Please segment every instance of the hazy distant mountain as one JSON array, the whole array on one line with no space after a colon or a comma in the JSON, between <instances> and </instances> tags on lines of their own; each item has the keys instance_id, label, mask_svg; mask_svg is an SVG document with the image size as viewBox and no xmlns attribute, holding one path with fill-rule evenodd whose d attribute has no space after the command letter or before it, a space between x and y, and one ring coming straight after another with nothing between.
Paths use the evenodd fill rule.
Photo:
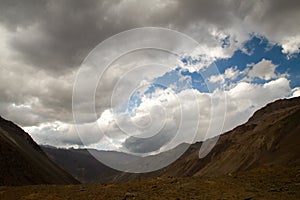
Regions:
<instances>
[{"instance_id":1,"label":"hazy distant mountain","mask_svg":"<svg viewBox=\"0 0 300 200\"><path fill-rule=\"evenodd\" d=\"M49 146L41 146L43 150L47 153L49 157L61 167L83 183L98 183L119 182L123 182L137 178L146 177L156 177L161 174L161 170L149 173L133 173L121 172L111 168L97 160L94 156L101 157L104 159L114 159L115 162L125 165L129 168L132 167L139 169L139 166L147 166L151 167L155 163L162 161L169 158L169 154L177 155L182 152L182 148L187 148L186 144L182 144L169 151L160 154L156 156L148 156L143 158L132 155L119 152L109 151L101 151L93 149L75 149L71 148L69 149L57 148ZM89 154L92 150L93 155Z\"/></svg>"},{"instance_id":2,"label":"hazy distant mountain","mask_svg":"<svg viewBox=\"0 0 300 200\"><path fill-rule=\"evenodd\" d=\"M68 171L72 175L83 183L100 183L113 182L115 176L121 173L116 170L110 168L100 162L95 158L85 149L61 149L53 147L46 146L42 146L42 149L47 153L49 157L61 167Z\"/></svg>"},{"instance_id":3,"label":"hazy distant mountain","mask_svg":"<svg viewBox=\"0 0 300 200\"><path fill-rule=\"evenodd\" d=\"M199 152L202 142L193 143L180 158L169 166L158 171L150 173L138 174L134 174L116 171L102 164L85 150L75 149L60 149L43 147L44 151L58 164L78 179L84 182L116 182L129 180L142 177L169 176L192 176L197 175L214 176L247 170L253 168L267 166L299 166L300 160L300 97L298 98L279 100L266 106L258 111L244 124L239 126L232 130L221 135L217 143L212 150L206 157L199 159ZM153 160L164 160L168 154L173 154L176 156L178 152L181 152L181 148L186 148L186 144L182 144L171 150L155 156L150 156L143 158L131 163L132 166L145 165L150 166L154 163ZM98 151L100 156L110 157L115 159L124 158L124 154L113 152ZM130 167L130 162L127 166Z\"/></svg>"},{"instance_id":4,"label":"hazy distant mountain","mask_svg":"<svg viewBox=\"0 0 300 200\"><path fill-rule=\"evenodd\" d=\"M6 120L0 117L0 185L21 185L44 184L74 184L79 182L70 175L60 168L53 162L46 155L37 144L33 141L31 137L19 127L12 122Z\"/></svg>"}]
</instances>

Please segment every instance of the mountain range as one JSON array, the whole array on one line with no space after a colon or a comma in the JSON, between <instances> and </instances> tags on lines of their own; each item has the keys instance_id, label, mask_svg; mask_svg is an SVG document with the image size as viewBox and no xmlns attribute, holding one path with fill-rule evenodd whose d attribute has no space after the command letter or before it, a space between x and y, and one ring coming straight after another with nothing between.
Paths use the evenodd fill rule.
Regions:
<instances>
[{"instance_id":1,"label":"mountain range","mask_svg":"<svg viewBox=\"0 0 300 200\"><path fill-rule=\"evenodd\" d=\"M128 173L115 170L101 163L89 153L88 149L59 149L54 147L44 146L42 148L52 160L83 183L98 183L121 182L144 177L171 177L210 176L217 176L250 170L259 167L286 166L299 166L300 162L300 134L300 97L295 98L278 100L265 106L261 109L255 112L253 116L245 123L221 135L213 149L203 158L199 158L199 151L204 142L198 142L190 145L187 150L180 158L170 165L160 170L148 173ZM153 159L158 160L166 159L165 155L171 153L175 155L188 144L181 144L175 148L157 155L140 158L132 163L128 163L128 167L132 167L150 165L153 163ZM122 160L124 157L123 153L104 151L92 150L100 156L104 156ZM131 158L128 154L126 159Z\"/></svg>"}]
</instances>

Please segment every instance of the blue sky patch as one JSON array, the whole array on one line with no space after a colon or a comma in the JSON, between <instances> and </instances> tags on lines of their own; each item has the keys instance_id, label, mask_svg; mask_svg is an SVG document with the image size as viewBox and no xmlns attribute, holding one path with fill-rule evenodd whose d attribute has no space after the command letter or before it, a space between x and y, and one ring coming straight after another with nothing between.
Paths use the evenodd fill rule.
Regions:
<instances>
[{"instance_id":1,"label":"blue sky patch","mask_svg":"<svg viewBox=\"0 0 300 200\"><path fill-rule=\"evenodd\" d=\"M220 59L216 61L208 67L197 72L191 72L185 69L178 67L153 80L151 85L143 94L138 93L134 93L130 99L128 107L128 111L132 111L133 108L140 105L142 95L146 95L150 97L152 93L154 93L156 89L163 89L172 88L175 93L177 93L188 88L195 89L203 93L211 92L215 89L220 87L223 84L209 82L208 79L213 75L224 74L225 70L229 68L236 67L236 70L243 71L251 65L259 63L262 59L269 60L277 66L275 73L278 74L283 74L287 73L289 74L287 78L290 80L290 85L292 88L300 86L300 59L299 54L293 56L289 58L286 54L282 53L282 47L276 44L270 43L266 38L253 35L250 40L244 43L243 50L239 50L235 51L232 57L227 59ZM186 56L180 60L185 65L196 65L201 61L198 59L194 59L190 56ZM263 84L269 81L267 81L256 77L250 82L258 84ZM228 80L232 83L241 81L248 74L242 74L244 75L237 76L235 80ZM224 48L229 45L229 38L225 38L222 44Z\"/></svg>"}]
</instances>

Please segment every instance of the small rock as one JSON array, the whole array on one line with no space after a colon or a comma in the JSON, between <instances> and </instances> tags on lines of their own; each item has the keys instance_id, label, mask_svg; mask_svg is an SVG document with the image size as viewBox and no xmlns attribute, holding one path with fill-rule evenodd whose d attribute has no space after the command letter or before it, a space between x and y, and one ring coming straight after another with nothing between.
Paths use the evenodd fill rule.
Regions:
<instances>
[{"instance_id":1,"label":"small rock","mask_svg":"<svg viewBox=\"0 0 300 200\"><path fill-rule=\"evenodd\" d=\"M157 185L153 185L152 188L153 189L157 188Z\"/></svg>"},{"instance_id":2,"label":"small rock","mask_svg":"<svg viewBox=\"0 0 300 200\"><path fill-rule=\"evenodd\" d=\"M249 200L253 199L253 197L245 197L244 200Z\"/></svg>"},{"instance_id":3,"label":"small rock","mask_svg":"<svg viewBox=\"0 0 300 200\"><path fill-rule=\"evenodd\" d=\"M268 191L273 192L279 192L279 190L275 188L272 188Z\"/></svg>"},{"instance_id":4,"label":"small rock","mask_svg":"<svg viewBox=\"0 0 300 200\"><path fill-rule=\"evenodd\" d=\"M129 198L134 198L136 195L134 193L126 192L125 196L124 196L123 200L127 200Z\"/></svg>"},{"instance_id":5,"label":"small rock","mask_svg":"<svg viewBox=\"0 0 300 200\"><path fill-rule=\"evenodd\" d=\"M179 182L177 180L177 179L175 179L170 182L172 184Z\"/></svg>"}]
</instances>

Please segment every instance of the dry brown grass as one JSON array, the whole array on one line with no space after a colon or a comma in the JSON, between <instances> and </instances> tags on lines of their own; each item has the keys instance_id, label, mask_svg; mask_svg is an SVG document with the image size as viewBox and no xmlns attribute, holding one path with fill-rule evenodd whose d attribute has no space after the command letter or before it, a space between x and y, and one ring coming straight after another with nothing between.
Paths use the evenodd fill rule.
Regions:
<instances>
[{"instance_id":1,"label":"dry brown grass","mask_svg":"<svg viewBox=\"0 0 300 200\"><path fill-rule=\"evenodd\" d=\"M300 199L300 167L289 168L279 167L273 167L271 168L261 168L241 173L212 178L199 177L179 178L172 177L166 178L162 178L140 179L121 184L101 184L79 185L67 185L59 186L53 185L49 186L45 185L13 187L0 187L0 199L29 199L27 200L40 199L52 200L61 199L150 199L160 199L164 200L169 199L248 199Z\"/></svg>"}]
</instances>

